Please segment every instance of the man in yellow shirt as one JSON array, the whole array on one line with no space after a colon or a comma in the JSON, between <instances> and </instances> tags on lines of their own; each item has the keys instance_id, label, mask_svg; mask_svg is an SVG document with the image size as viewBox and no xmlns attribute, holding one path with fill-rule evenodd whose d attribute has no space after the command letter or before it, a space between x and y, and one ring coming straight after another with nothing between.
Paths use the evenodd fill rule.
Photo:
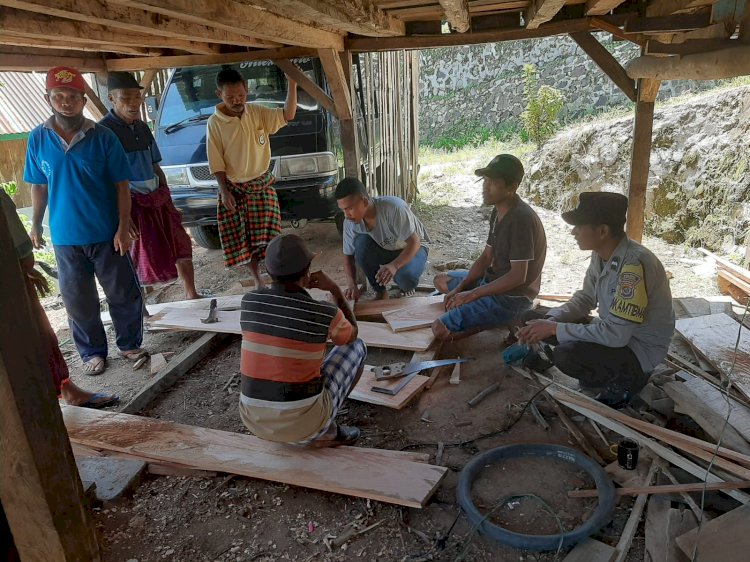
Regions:
<instances>
[{"instance_id":1,"label":"man in yellow shirt","mask_svg":"<svg viewBox=\"0 0 750 562\"><path fill-rule=\"evenodd\" d=\"M210 171L217 179L219 186L219 200L217 214L220 237L226 266L247 264L258 288L265 288L260 275L259 264L265 257L265 249L269 242L280 233L281 214L276 193L272 186L275 180L269 170L271 157L269 136L275 133L295 117L297 102L297 84L287 76L288 88L284 109L272 109L246 102L248 91L246 82L238 71L224 68L217 76L217 94L222 100L208 121L206 145Z\"/></svg>"}]
</instances>

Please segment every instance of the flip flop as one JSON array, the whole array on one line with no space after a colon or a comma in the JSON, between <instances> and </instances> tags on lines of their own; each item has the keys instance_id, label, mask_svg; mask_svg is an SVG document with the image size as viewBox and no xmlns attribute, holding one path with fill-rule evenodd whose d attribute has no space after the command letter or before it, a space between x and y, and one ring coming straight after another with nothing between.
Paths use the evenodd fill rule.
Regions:
<instances>
[{"instance_id":1,"label":"flip flop","mask_svg":"<svg viewBox=\"0 0 750 562\"><path fill-rule=\"evenodd\" d=\"M97 356L93 356L88 360L83 363L83 373L88 376L97 376L101 374L105 371L106 367L106 361L104 358Z\"/></svg>"},{"instance_id":2,"label":"flip flop","mask_svg":"<svg viewBox=\"0 0 750 562\"><path fill-rule=\"evenodd\" d=\"M349 426L337 425L335 438L331 439L321 440L314 441L311 445L316 448L333 447L352 445L357 441L360 435L360 431L358 428Z\"/></svg>"},{"instance_id":3,"label":"flip flop","mask_svg":"<svg viewBox=\"0 0 750 562\"><path fill-rule=\"evenodd\" d=\"M124 351L120 350L120 356L126 360L134 362L148 355L148 352L142 348L130 350Z\"/></svg>"},{"instance_id":4,"label":"flip flop","mask_svg":"<svg viewBox=\"0 0 750 562\"><path fill-rule=\"evenodd\" d=\"M116 404L120 401L120 397L117 395L110 395L103 393L96 393L86 402L78 406L82 407L94 409L99 409L108 407ZM109 398L106 400L101 400L102 398ZM97 402L98 399L102 401Z\"/></svg>"}]
</instances>

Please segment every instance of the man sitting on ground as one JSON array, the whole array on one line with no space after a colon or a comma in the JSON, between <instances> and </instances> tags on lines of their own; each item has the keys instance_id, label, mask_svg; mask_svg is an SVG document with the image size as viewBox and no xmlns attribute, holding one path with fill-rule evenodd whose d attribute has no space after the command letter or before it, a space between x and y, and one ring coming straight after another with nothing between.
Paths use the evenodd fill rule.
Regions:
<instances>
[{"instance_id":1,"label":"man sitting on ground","mask_svg":"<svg viewBox=\"0 0 750 562\"><path fill-rule=\"evenodd\" d=\"M465 337L491 327L507 326L517 316L530 308L540 289L542 271L546 256L546 236L542 223L533 209L518 196L517 190L524 176L523 164L516 157L509 154L497 155L486 167L474 172L483 179L483 203L495 206L490 217L490 229L485 249L469 270L457 270L437 275L434 280L435 287L445 295L446 313L433 322L432 329L436 337L444 340Z\"/></svg>"},{"instance_id":2,"label":"man sitting on ground","mask_svg":"<svg viewBox=\"0 0 750 562\"><path fill-rule=\"evenodd\" d=\"M581 249L593 251L582 288L564 305L556 308L531 310L524 318L528 324L517 333L519 342L532 345L542 341L557 344L550 359L564 373L579 380L583 389L605 403L615 406L623 404L642 389L654 368L665 358L674 331L675 321L669 282L662 264L651 251L628 238L624 231L628 202L625 196L613 193L589 192L581 194L577 208L562 215L564 220L573 226L572 233ZM587 315L598 306L598 317L587 323Z\"/></svg>"},{"instance_id":3,"label":"man sitting on ground","mask_svg":"<svg viewBox=\"0 0 750 562\"><path fill-rule=\"evenodd\" d=\"M367 351L364 341L357 339L357 323L338 285L322 272L309 272L313 257L302 239L295 235L280 235L271 241L266 250L266 267L273 280L272 287L250 292L243 297L241 311L242 344L240 413L243 423L257 436L265 440L323 447L353 444L359 436L359 429L336 424L335 419L345 400L361 376ZM336 304L313 299L305 288L315 288L330 292ZM329 338L336 346L325 356L326 342Z\"/></svg>"},{"instance_id":4,"label":"man sitting on ground","mask_svg":"<svg viewBox=\"0 0 750 562\"><path fill-rule=\"evenodd\" d=\"M345 257L344 268L348 283L346 294L347 299L359 300L360 290L356 282L356 265L363 270L378 299L389 299L388 285L392 280L406 297L414 294L421 275L425 270L428 252L426 244L429 240L423 225L403 200L395 196L370 197L363 183L355 178L346 178L338 184L335 193L339 208L344 212L343 251Z\"/></svg>"}]
</instances>

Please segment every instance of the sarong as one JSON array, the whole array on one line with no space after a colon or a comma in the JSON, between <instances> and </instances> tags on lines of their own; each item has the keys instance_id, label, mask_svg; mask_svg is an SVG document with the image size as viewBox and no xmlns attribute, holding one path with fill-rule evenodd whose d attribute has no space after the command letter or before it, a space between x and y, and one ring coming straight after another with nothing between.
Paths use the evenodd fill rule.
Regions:
<instances>
[{"instance_id":1,"label":"sarong","mask_svg":"<svg viewBox=\"0 0 750 562\"><path fill-rule=\"evenodd\" d=\"M131 217L139 233L139 238L133 242L131 249L131 257L141 285L149 285L173 281L178 278L176 260L192 259L192 242L181 223L181 215L174 206L167 186L162 185L150 194L131 193L132 202Z\"/></svg>"},{"instance_id":2,"label":"sarong","mask_svg":"<svg viewBox=\"0 0 750 562\"><path fill-rule=\"evenodd\" d=\"M275 180L273 174L267 173L249 182L235 183L227 180L227 186L235 199L236 207L235 211L229 211L221 201L218 205L217 214L220 237L224 256L225 266L230 267L247 263L254 259L259 261L264 259L267 244L281 232L281 215L277 195L272 186Z\"/></svg>"},{"instance_id":3,"label":"sarong","mask_svg":"<svg viewBox=\"0 0 750 562\"><path fill-rule=\"evenodd\" d=\"M41 348L44 355L43 359L46 363L52 377L56 392L60 398L62 385L69 380L69 370L66 362L60 350L58 340L41 303L33 284L27 279L27 289L33 313L36 317L37 324L39 331Z\"/></svg>"}]
</instances>

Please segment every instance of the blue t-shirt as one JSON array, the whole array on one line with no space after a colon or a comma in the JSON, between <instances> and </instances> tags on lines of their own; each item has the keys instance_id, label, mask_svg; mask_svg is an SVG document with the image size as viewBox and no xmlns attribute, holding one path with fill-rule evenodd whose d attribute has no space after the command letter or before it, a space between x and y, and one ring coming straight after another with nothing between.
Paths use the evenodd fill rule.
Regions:
<instances>
[{"instance_id":1,"label":"blue t-shirt","mask_svg":"<svg viewBox=\"0 0 750 562\"><path fill-rule=\"evenodd\" d=\"M154 164L160 162L162 158L156 142L147 124L140 120L136 120L131 125L125 122L111 110L99 123L113 131L117 136L125 151L130 164L131 171L129 184L131 191L141 194L147 194L156 190L159 186L159 180L154 171Z\"/></svg>"},{"instance_id":2,"label":"blue t-shirt","mask_svg":"<svg viewBox=\"0 0 750 562\"><path fill-rule=\"evenodd\" d=\"M99 243L112 240L119 224L117 189L114 183L129 180L130 168L122 146L114 133L106 128L87 120L79 135L73 139L69 148L60 136L50 128L49 121L31 131L28 140L24 177L26 183L47 185L50 228L53 245L82 245Z\"/></svg>"}]
</instances>

